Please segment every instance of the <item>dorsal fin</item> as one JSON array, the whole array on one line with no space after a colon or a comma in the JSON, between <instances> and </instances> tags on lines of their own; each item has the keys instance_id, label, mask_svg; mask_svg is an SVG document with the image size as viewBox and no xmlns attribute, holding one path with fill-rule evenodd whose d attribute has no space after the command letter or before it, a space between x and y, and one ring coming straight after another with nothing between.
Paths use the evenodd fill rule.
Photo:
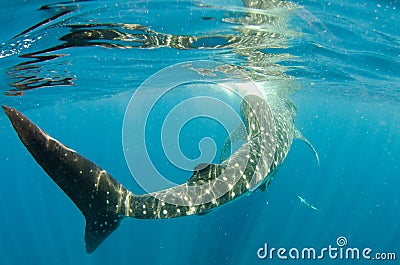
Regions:
<instances>
[{"instance_id":1,"label":"dorsal fin","mask_svg":"<svg viewBox=\"0 0 400 265\"><path fill-rule=\"evenodd\" d=\"M202 163L198 164L197 166L195 166L193 170L196 172L196 171L199 172L208 170L208 168L209 168L211 164L209 163Z\"/></svg>"},{"instance_id":2,"label":"dorsal fin","mask_svg":"<svg viewBox=\"0 0 400 265\"><path fill-rule=\"evenodd\" d=\"M223 167L220 165L218 165L210 163L201 163L195 167L193 175L191 176L187 182L189 185L202 183L213 180L219 176Z\"/></svg>"}]
</instances>

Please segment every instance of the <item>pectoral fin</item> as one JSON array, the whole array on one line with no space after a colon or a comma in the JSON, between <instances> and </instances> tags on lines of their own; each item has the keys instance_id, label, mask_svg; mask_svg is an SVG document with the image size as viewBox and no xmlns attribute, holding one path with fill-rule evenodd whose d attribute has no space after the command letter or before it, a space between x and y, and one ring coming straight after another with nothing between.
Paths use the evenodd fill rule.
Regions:
<instances>
[{"instance_id":1,"label":"pectoral fin","mask_svg":"<svg viewBox=\"0 0 400 265\"><path fill-rule=\"evenodd\" d=\"M299 130L295 129L294 136L296 138L303 141L304 142L311 148L314 153L317 160L318 165L320 165L320 161L319 156L316 150L309 140L303 136L301 132Z\"/></svg>"}]
</instances>

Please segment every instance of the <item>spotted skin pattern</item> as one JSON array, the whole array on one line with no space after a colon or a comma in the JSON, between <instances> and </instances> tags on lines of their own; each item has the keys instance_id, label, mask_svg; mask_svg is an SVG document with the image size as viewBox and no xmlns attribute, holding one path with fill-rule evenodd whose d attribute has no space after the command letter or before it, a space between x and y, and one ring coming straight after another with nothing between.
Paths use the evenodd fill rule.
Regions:
<instances>
[{"instance_id":1,"label":"spotted skin pattern","mask_svg":"<svg viewBox=\"0 0 400 265\"><path fill-rule=\"evenodd\" d=\"M54 181L62 189L81 211L86 219L85 237L86 251L91 253L117 228L123 218L128 217L143 219L160 219L181 217L195 214L202 215L222 205L232 201L259 188L264 189L271 181L277 168L284 160L290 148L294 133L294 121L295 109L290 100L280 100L280 105L268 105L264 99L255 95L249 95L244 98L241 107L241 113L247 129L247 141L235 152L219 165L211 164L195 171L190 179L185 183L162 191L141 195L134 194L125 188L103 169L73 150L67 147L44 132L16 109L3 106L4 111L10 120L20 139L37 162Z\"/></svg>"}]
</instances>

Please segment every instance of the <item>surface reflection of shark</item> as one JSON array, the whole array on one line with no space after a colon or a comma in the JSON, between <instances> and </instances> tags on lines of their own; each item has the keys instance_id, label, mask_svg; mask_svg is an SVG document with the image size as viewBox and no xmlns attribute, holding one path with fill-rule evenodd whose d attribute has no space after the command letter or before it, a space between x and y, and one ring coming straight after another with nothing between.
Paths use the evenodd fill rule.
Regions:
<instances>
[{"instance_id":1,"label":"surface reflection of shark","mask_svg":"<svg viewBox=\"0 0 400 265\"><path fill-rule=\"evenodd\" d=\"M98 53L92 53L94 47L129 50L137 49L144 50L169 49L195 51L206 59L210 56L217 61L234 63L239 68L257 81L275 78L289 78L284 72L286 68L278 62L296 59L286 52L273 52L280 49L285 50L287 40L296 35L287 29L286 24L292 11L300 7L288 1L243 1L244 7L219 6L217 0L213 6L199 3L186 3L182 1L178 6L182 5L182 9L192 9L198 12L187 19L193 19L197 14L202 21L218 21L222 26L213 30L207 31L201 34L193 32L181 34L161 30L158 25L149 25L140 20L131 19L137 13L130 7L123 5L116 9L109 7L100 8L94 1L80 1L64 1L47 5L41 7L40 12L47 16L44 20L24 30L11 39L0 45L0 59L12 56L20 56L15 66L8 68L6 72L12 82L8 85L12 87L4 93L9 96L23 96L27 91L44 87L69 86L76 86L76 80L85 76L76 75L76 70L71 67L74 57L74 50L79 51L83 48L87 49L87 54L97 57ZM204 17L203 13L214 12L216 17ZM110 23L113 19L121 22ZM96 14L94 18L91 14Z\"/></svg>"},{"instance_id":2,"label":"surface reflection of shark","mask_svg":"<svg viewBox=\"0 0 400 265\"><path fill-rule=\"evenodd\" d=\"M316 211L318 211L320 210L313 205L306 201L306 199L305 199L298 195L299 196L297 196L301 203L302 203L308 207Z\"/></svg>"}]
</instances>

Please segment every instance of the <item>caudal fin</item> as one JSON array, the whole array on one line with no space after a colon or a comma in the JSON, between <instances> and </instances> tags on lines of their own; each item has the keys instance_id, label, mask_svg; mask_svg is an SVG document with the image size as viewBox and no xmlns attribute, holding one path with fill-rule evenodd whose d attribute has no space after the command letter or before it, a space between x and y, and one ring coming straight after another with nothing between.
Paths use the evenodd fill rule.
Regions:
<instances>
[{"instance_id":1,"label":"caudal fin","mask_svg":"<svg viewBox=\"0 0 400 265\"><path fill-rule=\"evenodd\" d=\"M86 219L85 238L86 250L89 254L94 251L119 225L124 216L121 206L129 192L104 170L92 162L48 135L17 110L9 107L3 106L5 112L12 124L20 139L37 162L54 181L68 196L82 212Z\"/></svg>"}]
</instances>

